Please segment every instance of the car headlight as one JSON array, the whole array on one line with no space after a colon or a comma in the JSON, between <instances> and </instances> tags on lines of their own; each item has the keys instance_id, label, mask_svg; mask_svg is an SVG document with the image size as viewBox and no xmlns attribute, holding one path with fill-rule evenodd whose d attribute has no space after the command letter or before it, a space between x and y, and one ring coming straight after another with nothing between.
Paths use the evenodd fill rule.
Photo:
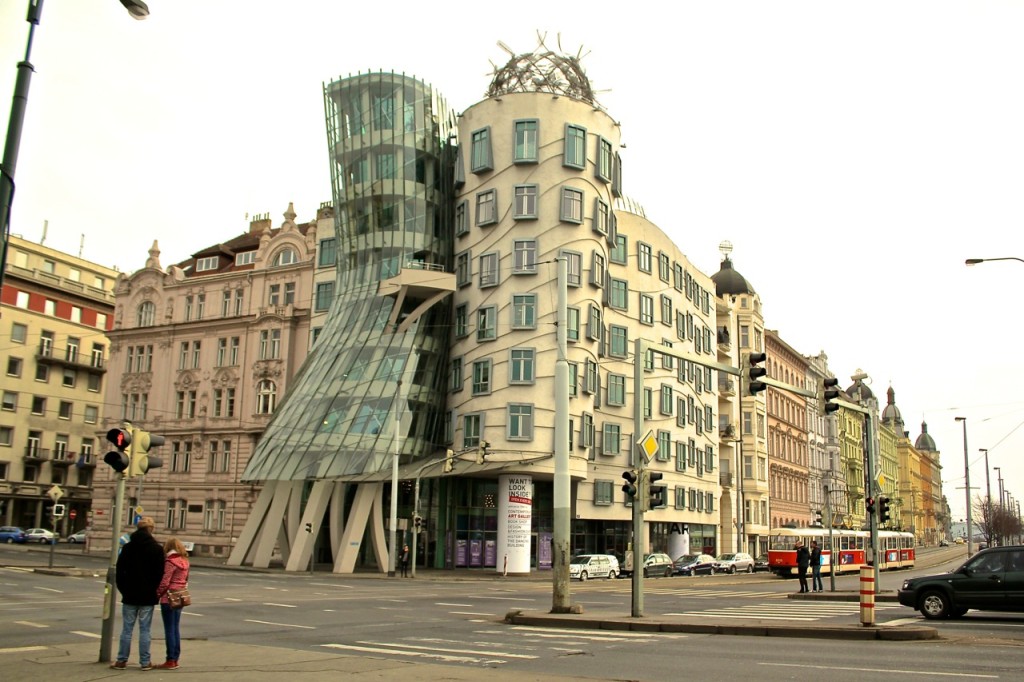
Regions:
<instances>
[{"instance_id":1,"label":"car headlight","mask_svg":"<svg viewBox=\"0 0 1024 682\"><path fill-rule=\"evenodd\" d=\"M909 580L905 580L903 583L902 588L903 590L907 590L911 588L912 582Z\"/></svg>"}]
</instances>

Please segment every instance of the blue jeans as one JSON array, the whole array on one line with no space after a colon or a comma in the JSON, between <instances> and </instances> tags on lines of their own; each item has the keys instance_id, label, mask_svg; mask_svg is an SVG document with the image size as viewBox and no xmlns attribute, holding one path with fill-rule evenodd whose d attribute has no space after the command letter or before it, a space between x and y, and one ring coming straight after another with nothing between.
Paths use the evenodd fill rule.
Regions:
<instances>
[{"instance_id":1,"label":"blue jeans","mask_svg":"<svg viewBox=\"0 0 1024 682\"><path fill-rule=\"evenodd\" d=\"M812 590L823 591L823 585L821 577L821 569L820 565L812 566Z\"/></svg>"},{"instance_id":2,"label":"blue jeans","mask_svg":"<svg viewBox=\"0 0 1024 682\"><path fill-rule=\"evenodd\" d=\"M180 623L181 609L173 609L167 604L161 604L161 614L165 633L166 651L166 656L167 660L178 661L180 654Z\"/></svg>"},{"instance_id":3,"label":"blue jeans","mask_svg":"<svg viewBox=\"0 0 1024 682\"><path fill-rule=\"evenodd\" d=\"M139 646L140 664L144 666L150 663L151 626L154 609L153 605L145 606L132 605L122 603L122 610L123 624L120 639L117 660L125 662L129 660L133 631L137 620L139 625Z\"/></svg>"}]
</instances>

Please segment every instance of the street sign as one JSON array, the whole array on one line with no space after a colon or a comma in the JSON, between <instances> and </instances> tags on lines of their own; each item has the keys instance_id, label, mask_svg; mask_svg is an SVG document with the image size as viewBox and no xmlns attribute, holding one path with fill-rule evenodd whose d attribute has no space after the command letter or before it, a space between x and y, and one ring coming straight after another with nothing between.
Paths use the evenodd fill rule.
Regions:
<instances>
[{"instance_id":1,"label":"street sign","mask_svg":"<svg viewBox=\"0 0 1024 682\"><path fill-rule=\"evenodd\" d=\"M75 509L71 509L68 514L68 515L71 520L75 519L77 515L77 511Z\"/></svg>"},{"instance_id":2,"label":"street sign","mask_svg":"<svg viewBox=\"0 0 1024 682\"><path fill-rule=\"evenodd\" d=\"M652 431L649 431L638 443L648 462L649 462L654 458L657 453L659 448L657 439Z\"/></svg>"},{"instance_id":3,"label":"street sign","mask_svg":"<svg viewBox=\"0 0 1024 682\"><path fill-rule=\"evenodd\" d=\"M57 485L55 484L48 489L47 493L51 500L56 503L60 498L64 496L64 491Z\"/></svg>"}]
</instances>

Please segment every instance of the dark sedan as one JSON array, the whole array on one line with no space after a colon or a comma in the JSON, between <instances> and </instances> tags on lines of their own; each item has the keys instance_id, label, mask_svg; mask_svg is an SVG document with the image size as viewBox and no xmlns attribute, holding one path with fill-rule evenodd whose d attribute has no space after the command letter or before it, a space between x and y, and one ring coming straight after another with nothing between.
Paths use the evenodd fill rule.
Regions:
<instances>
[{"instance_id":1,"label":"dark sedan","mask_svg":"<svg viewBox=\"0 0 1024 682\"><path fill-rule=\"evenodd\" d=\"M770 568L768 556L767 554L761 554L755 558L754 565L754 572L770 572Z\"/></svg>"},{"instance_id":2,"label":"dark sedan","mask_svg":"<svg viewBox=\"0 0 1024 682\"><path fill-rule=\"evenodd\" d=\"M689 554L678 557L673 563L674 574L694 576L698 574L705 574L714 575L716 571L715 566L716 559L712 556L707 554Z\"/></svg>"}]
</instances>

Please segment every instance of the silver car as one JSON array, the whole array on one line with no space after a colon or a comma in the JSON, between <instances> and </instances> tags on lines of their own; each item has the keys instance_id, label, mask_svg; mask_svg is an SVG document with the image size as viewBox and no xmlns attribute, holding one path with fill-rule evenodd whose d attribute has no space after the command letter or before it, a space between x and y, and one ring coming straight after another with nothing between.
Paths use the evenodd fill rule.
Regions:
<instances>
[{"instance_id":1,"label":"silver car","mask_svg":"<svg viewBox=\"0 0 1024 682\"><path fill-rule=\"evenodd\" d=\"M749 553L726 553L720 555L716 558L714 566L716 572L726 572L734 574L738 572L754 573L754 559Z\"/></svg>"},{"instance_id":2,"label":"silver car","mask_svg":"<svg viewBox=\"0 0 1024 682\"><path fill-rule=\"evenodd\" d=\"M569 565L570 579L578 579L583 582L592 577L601 577L611 579L616 578L619 572L618 560L613 556L593 554L594 555L578 555L572 558Z\"/></svg>"}]
</instances>

